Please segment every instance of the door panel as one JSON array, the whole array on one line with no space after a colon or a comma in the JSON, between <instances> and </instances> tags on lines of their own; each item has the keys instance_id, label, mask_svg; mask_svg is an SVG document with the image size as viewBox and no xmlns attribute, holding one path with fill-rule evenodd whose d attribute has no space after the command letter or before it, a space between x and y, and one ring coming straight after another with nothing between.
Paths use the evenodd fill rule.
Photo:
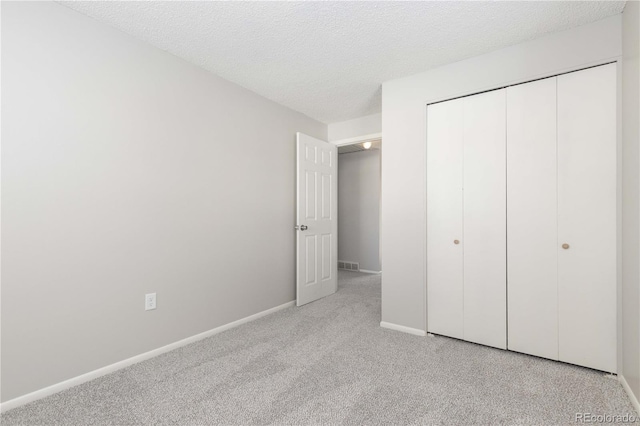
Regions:
<instances>
[{"instance_id":1,"label":"door panel","mask_svg":"<svg viewBox=\"0 0 640 426\"><path fill-rule=\"evenodd\" d=\"M558 251L559 317L559 356L560 360L610 372L616 372L616 193L616 64L612 64L558 76L558 219L559 241ZM561 244L569 244L568 249L562 249Z\"/></svg>"},{"instance_id":2,"label":"door panel","mask_svg":"<svg viewBox=\"0 0 640 426\"><path fill-rule=\"evenodd\" d=\"M507 88L507 205L508 297L508 349L520 352L558 360L558 320L557 201L556 104L556 77Z\"/></svg>"},{"instance_id":3,"label":"door panel","mask_svg":"<svg viewBox=\"0 0 640 426\"><path fill-rule=\"evenodd\" d=\"M297 209L296 218L298 227L303 226L308 228L297 230L296 245L296 272L297 306L302 305L334 293L337 289L337 181L336 146L297 132Z\"/></svg>"},{"instance_id":4,"label":"door panel","mask_svg":"<svg viewBox=\"0 0 640 426\"><path fill-rule=\"evenodd\" d=\"M322 206L321 210L323 215L321 216L323 220L331 220L332 205L331 198L333 194L332 187L332 178L331 174L323 173L322 176Z\"/></svg>"},{"instance_id":5,"label":"door panel","mask_svg":"<svg viewBox=\"0 0 640 426\"><path fill-rule=\"evenodd\" d=\"M305 173L305 187L306 195L305 193L306 200L305 207L306 205L305 215L305 219L310 220L316 220L316 181L317 171L310 171L306 170Z\"/></svg>"},{"instance_id":6,"label":"door panel","mask_svg":"<svg viewBox=\"0 0 640 426\"><path fill-rule=\"evenodd\" d=\"M317 239L315 235L305 235L305 240L306 248L305 246L306 268L306 277L305 284L308 286L317 284L316 265L316 239Z\"/></svg>"},{"instance_id":7,"label":"door panel","mask_svg":"<svg viewBox=\"0 0 640 426\"><path fill-rule=\"evenodd\" d=\"M463 236L462 231L463 199L462 190L463 178L462 161L463 139L462 123L464 101L460 99L427 106L427 113L427 243L427 300L428 308L427 328L429 332L463 339ZM460 244L454 244L454 240L458 240Z\"/></svg>"},{"instance_id":8,"label":"door panel","mask_svg":"<svg viewBox=\"0 0 640 426\"><path fill-rule=\"evenodd\" d=\"M322 234L322 258L321 256L322 263L322 272L321 279L326 280L331 278L332 272L332 258L331 254L332 250L332 241L331 234Z\"/></svg>"},{"instance_id":9,"label":"door panel","mask_svg":"<svg viewBox=\"0 0 640 426\"><path fill-rule=\"evenodd\" d=\"M463 151L464 235L464 340L506 349L506 169L506 90L502 89L464 98L464 121L463 125L464 139Z\"/></svg>"}]
</instances>

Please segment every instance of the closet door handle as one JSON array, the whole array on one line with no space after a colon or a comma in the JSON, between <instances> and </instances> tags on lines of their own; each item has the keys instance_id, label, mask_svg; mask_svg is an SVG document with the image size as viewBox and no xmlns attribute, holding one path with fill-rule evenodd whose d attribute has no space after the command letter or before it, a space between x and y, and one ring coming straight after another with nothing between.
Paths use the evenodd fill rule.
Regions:
<instances>
[{"instance_id":1,"label":"closet door handle","mask_svg":"<svg viewBox=\"0 0 640 426\"><path fill-rule=\"evenodd\" d=\"M570 248L570 245L566 243L564 243L563 245L562 243L562 248L566 250Z\"/></svg>"},{"instance_id":2,"label":"closet door handle","mask_svg":"<svg viewBox=\"0 0 640 426\"><path fill-rule=\"evenodd\" d=\"M460 241L456 239L457 240L452 241L455 243L453 244L457 244L456 245L460 243Z\"/></svg>"}]
</instances>

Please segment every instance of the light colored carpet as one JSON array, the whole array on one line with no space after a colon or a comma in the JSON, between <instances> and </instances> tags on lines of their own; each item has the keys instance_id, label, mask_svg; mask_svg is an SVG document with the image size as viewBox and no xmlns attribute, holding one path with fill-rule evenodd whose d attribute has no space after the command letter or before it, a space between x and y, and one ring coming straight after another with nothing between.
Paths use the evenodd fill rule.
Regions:
<instances>
[{"instance_id":1,"label":"light colored carpet","mask_svg":"<svg viewBox=\"0 0 640 426\"><path fill-rule=\"evenodd\" d=\"M380 328L380 276L341 271L339 293L300 308L288 309L3 414L1 425L179 425L320 424L483 424L575 424L575 413L610 414L636 414L619 383L600 372L442 337L424 338Z\"/></svg>"}]
</instances>

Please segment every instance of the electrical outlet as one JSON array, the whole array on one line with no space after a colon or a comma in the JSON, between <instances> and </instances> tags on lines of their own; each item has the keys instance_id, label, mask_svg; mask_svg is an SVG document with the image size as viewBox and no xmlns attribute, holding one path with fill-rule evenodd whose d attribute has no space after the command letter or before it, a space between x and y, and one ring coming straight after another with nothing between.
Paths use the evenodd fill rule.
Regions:
<instances>
[{"instance_id":1,"label":"electrical outlet","mask_svg":"<svg viewBox=\"0 0 640 426\"><path fill-rule=\"evenodd\" d=\"M156 293L150 293L145 295L145 310L152 310L156 309Z\"/></svg>"}]
</instances>

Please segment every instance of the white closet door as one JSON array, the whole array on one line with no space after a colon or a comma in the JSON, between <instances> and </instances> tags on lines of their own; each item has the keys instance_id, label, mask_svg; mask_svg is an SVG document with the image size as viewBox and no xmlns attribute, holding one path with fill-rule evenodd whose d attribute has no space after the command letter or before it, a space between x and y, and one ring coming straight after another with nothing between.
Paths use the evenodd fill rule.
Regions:
<instances>
[{"instance_id":1,"label":"white closet door","mask_svg":"<svg viewBox=\"0 0 640 426\"><path fill-rule=\"evenodd\" d=\"M507 217L508 285L508 349L558 360L558 318L557 203L556 102L556 77L543 80L514 86L507 89Z\"/></svg>"},{"instance_id":2,"label":"white closet door","mask_svg":"<svg viewBox=\"0 0 640 426\"><path fill-rule=\"evenodd\" d=\"M558 76L558 150L559 266L558 270L559 298L559 360L611 372L616 372L616 111L616 65L612 64Z\"/></svg>"},{"instance_id":3,"label":"white closet door","mask_svg":"<svg viewBox=\"0 0 640 426\"><path fill-rule=\"evenodd\" d=\"M506 90L502 89L464 98L464 139L463 154L464 210L463 222L464 237L462 241L464 248L464 340L506 349L506 158Z\"/></svg>"},{"instance_id":4,"label":"white closet door","mask_svg":"<svg viewBox=\"0 0 640 426\"><path fill-rule=\"evenodd\" d=\"M462 160L463 132L462 123L464 99L458 99L428 106L427 111L427 253L427 299L428 309L427 328L429 332L463 339L463 269L462 222L463 202L462 189L463 179Z\"/></svg>"}]
</instances>

